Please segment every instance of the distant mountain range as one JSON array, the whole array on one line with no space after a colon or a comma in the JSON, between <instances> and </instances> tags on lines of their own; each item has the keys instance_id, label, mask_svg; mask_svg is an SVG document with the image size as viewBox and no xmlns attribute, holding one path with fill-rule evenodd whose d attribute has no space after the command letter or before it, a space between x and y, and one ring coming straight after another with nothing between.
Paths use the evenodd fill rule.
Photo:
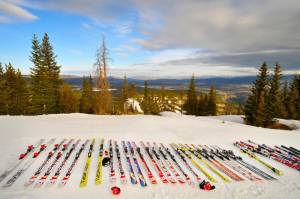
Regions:
<instances>
[{"instance_id":1,"label":"distant mountain range","mask_svg":"<svg viewBox=\"0 0 300 199\"><path fill-rule=\"evenodd\" d=\"M220 89L233 86L233 87L242 86L246 86L251 84L255 81L256 77L257 76L244 76L242 77L219 77L197 78L195 79L196 83L197 86L201 87L201 86L205 88L210 86L213 85L217 88ZM190 81L190 79L151 79L147 81L149 85L150 86L155 87L159 87L163 86L176 89L183 85L184 86L188 85ZM82 77L72 76L68 75L70 76L62 76L63 80L74 86L81 87L83 78ZM123 84L123 78L109 77L109 80L111 87L118 88ZM136 79L132 78L128 78L129 85L130 84L134 84L139 87L144 85L145 80ZM287 76L283 76L283 80L289 80L294 76L292 75L285 75Z\"/></svg>"},{"instance_id":2,"label":"distant mountain range","mask_svg":"<svg viewBox=\"0 0 300 199\"><path fill-rule=\"evenodd\" d=\"M242 77L218 77L196 78L195 80L198 90L207 91L211 85L215 86L218 91L224 95L227 95L228 99L234 102L243 103L247 97L249 93L251 84L256 80L256 76L244 76ZM191 79L175 79L163 78L161 79L151 79L147 80L148 84L150 88L158 89L163 86L167 89L172 90L179 90L183 86L186 90L189 83ZM61 78L66 82L76 88L81 88L83 79L83 77L71 75L62 75ZM108 77L111 88L115 89L113 91L118 93L119 89L122 87L124 79L115 77ZM128 83L136 85L138 91L142 92L145 80L138 79L132 78L128 78ZM291 80L293 77L293 75L284 75L282 80ZM25 76L26 79L30 80L30 76ZM94 77L92 81L96 82Z\"/></svg>"}]
</instances>

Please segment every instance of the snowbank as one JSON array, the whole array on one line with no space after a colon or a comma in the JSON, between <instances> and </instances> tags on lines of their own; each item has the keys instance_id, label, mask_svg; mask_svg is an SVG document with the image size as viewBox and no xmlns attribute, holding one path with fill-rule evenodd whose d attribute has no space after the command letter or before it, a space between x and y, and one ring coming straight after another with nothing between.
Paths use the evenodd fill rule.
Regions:
<instances>
[{"instance_id":1,"label":"snowbank","mask_svg":"<svg viewBox=\"0 0 300 199\"><path fill-rule=\"evenodd\" d=\"M66 187L62 188L55 187L51 188L44 187L40 188L24 187L25 182L39 166L45 157L46 153L36 161L12 187L6 189L0 188L0 199L35 199L70 198L74 199L85 198L93 199L100 198L111 198L108 177L108 170L104 170L104 183L96 187L93 182L95 175L99 142L100 138L120 140L151 141L168 143L173 142L204 144L215 144L228 149L233 149L235 153L240 155L245 159L270 174L264 167L243 155L232 145L233 141L250 139L257 142L271 145L278 144L289 145L300 148L300 130L286 131L266 129L249 126L240 123L240 116L228 116L206 117L183 116L175 113L164 112L159 116L138 115L122 116L103 116L80 114L70 114L35 116L0 116L0 149L1 153L0 160L0 174L10 165L29 143L35 143L38 139L55 137L59 140L63 138L81 138L82 140L95 137L97 140L92 158L92 163L89 181L87 188L78 188L87 155L87 150L82 154ZM192 188L187 185L166 185L161 183L143 188L129 184L122 186L122 193L118 198L146 198L163 199L206 198L250 198L299 198L300 192L300 173L285 166L268 159L263 160L268 161L284 172L284 176L279 178L279 182L271 182L255 183L248 181L238 183L234 182L227 184L220 182L216 184L217 189L211 193ZM295 125L300 126L300 121L292 121ZM122 161L125 169L125 160L123 155Z\"/></svg>"}]
</instances>

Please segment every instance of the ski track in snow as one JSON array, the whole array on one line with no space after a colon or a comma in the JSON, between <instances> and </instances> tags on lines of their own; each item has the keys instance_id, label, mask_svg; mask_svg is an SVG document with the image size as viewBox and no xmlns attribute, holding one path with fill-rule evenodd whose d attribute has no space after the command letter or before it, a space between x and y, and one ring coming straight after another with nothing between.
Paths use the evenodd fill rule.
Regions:
<instances>
[{"instance_id":1,"label":"ski track in snow","mask_svg":"<svg viewBox=\"0 0 300 199\"><path fill-rule=\"evenodd\" d=\"M10 165L14 163L19 154L25 151L27 145L36 143L41 138L57 138L56 143L65 138L81 138L81 142L71 156L65 167L61 170L61 175L65 174L81 144L87 139L96 138L93 152L88 184L87 188L78 188L87 156L89 146L89 142L80 157L66 186L61 188L57 186L61 179L60 177L55 187L44 186L40 188L31 187L24 187L24 184L37 169L53 146L49 146L46 150L16 182L12 187L2 189L2 186L15 172L8 176L0 185L0 199L51 199L70 198L74 199L85 198L93 199L100 198L111 198L108 167L103 167L103 184L98 186L93 184L95 179L100 138L105 137L105 150L109 139L120 141L125 140L135 141L139 146L139 140L161 142L167 144L172 142L202 144L214 144L227 149L231 149L245 160L280 180L271 182L265 181L257 183L246 180L242 182L233 182L224 184L218 177L206 168L209 173L218 180L215 190L210 192L201 190L185 185L162 184L149 158L143 150L144 158L159 183L152 186L141 162L139 162L145 178L149 186L142 188L139 184L131 185L128 174L126 161L121 143L119 143L123 167L128 181L126 185L117 184L121 187L121 193L118 198L186 199L194 198L225 199L244 199L251 198L264 199L268 198L276 199L282 198L295 199L300 197L300 173L270 159L261 158L266 162L283 171L284 175L280 177L275 176L271 172L254 160L249 158L232 145L233 141L250 139L258 143L264 143L268 145L283 144L300 148L300 121L290 120L281 120L281 122L295 125L299 129L292 131L287 131L266 129L249 126L242 124L241 116L195 117L166 112L159 116L132 115L124 116L103 116L79 114L69 114L34 116L0 116L0 150L2 154L0 158L0 175ZM117 167L117 161L115 158L114 163L118 181L119 171ZM61 163L62 158L53 169L51 175ZM193 167L202 178L204 176ZM50 166L49 162L42 173ZM183 165L180 159L176 158L181 165ZM194 179L192 175L186 170L189 175ZM137 168L133 165L135 173Z\"/></svg>"}]
</instances>

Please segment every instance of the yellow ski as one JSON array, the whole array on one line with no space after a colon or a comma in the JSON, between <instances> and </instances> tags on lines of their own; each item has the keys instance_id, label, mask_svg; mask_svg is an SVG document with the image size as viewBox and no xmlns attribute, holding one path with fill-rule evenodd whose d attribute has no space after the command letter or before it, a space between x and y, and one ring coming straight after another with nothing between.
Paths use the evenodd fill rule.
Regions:
<instances>
[{"instance_id":1,"label":"yellow ski","mask_svg":"<svg viewBox=\"0 0 300 199\"><path fill-rule=\"evenodd\" d=\"M102 167L103 153L104 143L104 139L102 138L100 142L100 146L98 158L98 163L96 175L95 182L96 185L98 185L102 183Z\"/></svg>"},{"instance_id":2,"label":"yellow ski","mask_svg":"<svg viewBox=\"0 0 300 199\"><path fill-rule=\"evenodd\" d=\"M89 149L88 156L85 166L84 170L80 183L80 187L85 187L87 185L89 172L91 160L93 149L93 147L95 143L95 139L93 139Z\"/></svg>"},{"instance_id":3,"label":"yellow ski","mask_svg":"<svg viewBox=\"0 0 300 199\"><path fill-rule=\"evenodd\" d=\"M192 156L185 148L177 146L174 142L172 145L173 147L178 149L183 152L183 155L184 153L196 167L206 176L209 181L216 183L218 181L214 178L203 169L192 157Z\"/></svg>"},{"instance_id":4,"label":"yellow ski","mask_svg":"<svg viewBox=\"0 0 300 199\"><path fill-rule=\"evenodd\" d=\"M187 150L191 152L193 154L202 162L212 171L217 175L225 182L230 182L230 180L224 176L217 170L213 167L205 160L202 158L201 154L200 154L191 148L190 147L186 148L186 147L182 145L180 146L186 149L184 150Z\"/></svg>"},{"instance_id":5,"label":"yellow ski","mask_svg":"<svg viewBox=\"0 0 300 199\"><path fill-rule=\"evenodd\" d=\"M247 154L248 154L248 156L256 160L271 170L276 174L280 176L284 175L283 174L283 172L278 169L277 169L271 165L263 161L256 155L252 152L248 150L244 149L241 151L243 152Z\"/></svg>"}]
</instances>

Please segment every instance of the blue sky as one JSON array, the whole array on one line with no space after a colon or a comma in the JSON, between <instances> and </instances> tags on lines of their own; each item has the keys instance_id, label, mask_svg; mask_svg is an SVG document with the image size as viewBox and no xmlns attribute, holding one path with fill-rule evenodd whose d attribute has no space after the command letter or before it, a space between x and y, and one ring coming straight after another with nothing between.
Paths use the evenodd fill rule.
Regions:
<instances>
[{"instance_id":1,"label":"blue sky","mask_svg":"<svg viewBox=\"0 0 300 199\"><path fill-rule=\"evenodd\" d=\"M32 65L29 60L32 36L35 32L41 39L46 31L49 35L63 73L80 75L92 73L96 50L100 43L102 35L106 38L111 60L110 65L110 75L119 76L126 74L131 77L148 78L174 77L178 78L189 77L193 73L197 76L239 76L256 74L258 65L267 60L271 68L275 62L280 62L286 74L300 73L300 39L298 18L300 14L300 2L291 0L284 1L274 0L243 2L236 4L234 0L215 1L193 0L182 1L176 0L169 0L161 1L157 0L147 1L129 0L119 1L97 0L0 0L0 62L5 63L11 62L14 66L20 68L24 74L28 74Z\"/></svg>"}]
</instances>

